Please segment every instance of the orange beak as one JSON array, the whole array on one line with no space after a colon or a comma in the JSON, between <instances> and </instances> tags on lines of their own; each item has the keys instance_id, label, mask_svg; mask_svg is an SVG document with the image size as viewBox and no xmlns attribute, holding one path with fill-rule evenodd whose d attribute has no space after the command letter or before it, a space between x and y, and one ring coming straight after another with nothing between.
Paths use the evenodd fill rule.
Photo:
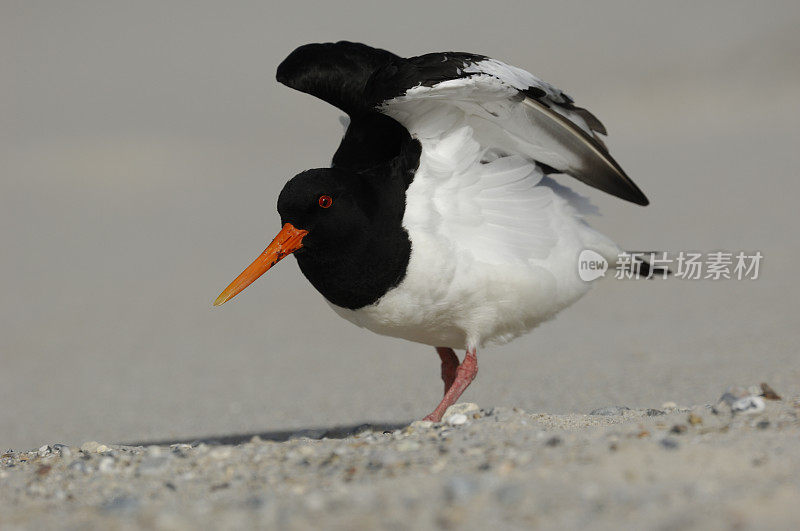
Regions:
<instances>
[{"instance_id":1,"label":"orange beak","mask_svg":"<svg viewBox=\"0 0 800 531\"><path fill-rule=\"evenodd\" d=\"M230 283L214 302L214 306L220 306L238 294L282 259L302 247L302 240L309 232L295 228L292 224L286 223L278 234L260 256L253 261L234 281Z\"/></svg>"}]
</instances>

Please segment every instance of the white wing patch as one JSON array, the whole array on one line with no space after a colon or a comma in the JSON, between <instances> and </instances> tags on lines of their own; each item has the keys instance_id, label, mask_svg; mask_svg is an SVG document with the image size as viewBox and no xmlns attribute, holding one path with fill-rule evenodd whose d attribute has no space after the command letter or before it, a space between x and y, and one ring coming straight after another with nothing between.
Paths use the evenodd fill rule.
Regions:
<instances>
[{"instance_id":1,"label":"white wing patch","mask_svg":"<svg viewBox=\"0 0 800 531\"><path fill-rule=\"evenodd\" d=\"M454 247L457 253L468 253L472 259L489 264L525 264L532 260L546 258L557 241L557 236L550 225L549 207L555 196L550 188L538 186L543 176L536 164L518 155L498 156L492 154L474 138L473 129L464 123L463 113L452 107L445 117L442 112L426 114L417 130L436 134L417 135L423 145L420 166L408 193L404 225L411 231L437 235ZM432 120L441 125L443 117L453 126L448 131L424 122Z\"/></svg>"},{"instance_id":2,"label":"white wing patch","mask_svg":"<svg viewBox=\"0 0 800 531\"><path fill-rule=\"evenodd\" d=\"M574 123L590 135L597 137L582 116L558 104L565 104L573 99L559 89L523 69L510 65L494 59L487 59L473 64L466 64L462 71L466 73L474 73L478 75L489 75L499 80L504 84L521 91L534 87L543 91L552 109Z\"/></svg>"},{"instance_id":3,"label":"white wing patch","mask_svg":"<svg viewBox=\"0 0 800 531\"><path fill-rule=\"evenodd\" d=\"M557 103L564 103L566 99L563 92L552 85L542 80L525 70L502 62L494 59L486 59L477 63L465 64L462 71L465 73L484 74L492 76L507 84L518 90L525 90L531 87L535 87L544 91L548 98Z\"/></svg>"},{"instance_id":4,"label":"white wing patch","mask_svg":"<svg viewBox=\"0 0 800 531\"><path fill-rule=\"evenodd\" d=\"M486 74L477 74L471 77L445 81L430 87L418 86L408 90L405 95L389 100L382 105L381 111L402 123L417 138L428 138L450 131L456 122L469 126L473 129L475 138L482 146L498 154L519 154L533 161L540 161L555 168L571 168L580 166L581 162L577 154L565 148L561 139L538 125L528 106L521 103L518 90L496 77ZM574 122L578 126L591 133L584 119L565 109L557 111Z\"/></svg>"}]
</instances>

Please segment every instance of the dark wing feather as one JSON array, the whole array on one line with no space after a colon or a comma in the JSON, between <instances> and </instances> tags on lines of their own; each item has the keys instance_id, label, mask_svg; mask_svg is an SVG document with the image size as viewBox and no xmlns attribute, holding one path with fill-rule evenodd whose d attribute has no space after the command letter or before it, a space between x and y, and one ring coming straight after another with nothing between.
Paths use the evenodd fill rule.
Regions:
<instances>
[{"instance_id":1,"label":"dark wing feather","mask_svg":"<svg viewBox=\"0 0 800 531\"><path fill-rule=\"evenodd\" d=\"M576 166L556 168L574 177L588 185L599 189L625 200L644 206L650 203L646 197L608 152L603 143L593 135L587 133L565 117L539 102L530 98L525 98L524 103L528 108L529 113L538 125L567 149L578 156L580 163Z\"/></svg>"},{"instance_id":2,"label":"dark wing feather","mask_svg":"<svg viewBox=\"0 0 800 531\"><path fill-rule=\"evenodd\" d=\"M375 48L359 43L341 41L336 43L308 44L297 48L279 65L276 77L278 81L290 87L317 97L352 115L373 110L364 97L365 85L376 70L393 61L401 58L385 50Z\"/></svg>"}]
</instances>

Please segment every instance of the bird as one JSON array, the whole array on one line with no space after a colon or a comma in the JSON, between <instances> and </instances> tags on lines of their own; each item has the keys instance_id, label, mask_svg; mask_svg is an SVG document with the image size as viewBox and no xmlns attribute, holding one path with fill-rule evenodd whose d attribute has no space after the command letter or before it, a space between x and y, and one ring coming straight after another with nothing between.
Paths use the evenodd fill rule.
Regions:
<instances>
[{"instance_id":1,"label":"bird","mask_svg":"<svg viewBox=\"0 0 800 531\"><path fill-rule=\"evenodd\" d=\"M306 170L290 179L279 194L277 206L282 228L264 251L216 298L215 307L231 299L290 253L304 275L339 316L373 332L435 347L439 359L445 394L425 420L440 422L448 407L455 404L478 373L477 351L488 344L503 344L533 329L582 297L591 286L578 275L578 255L588 248L614 264L622 249L608 237L590 227L585 218L596 209L589 200L550 176L561 173L626 201L645 206L649 200L611 156L601 136L608 133L601 122L566 93L522 69L482 55L462 52L439 52L404 58L385 50L352 41L307 44L297 48L277 67L277 82L321 99L346 113L344 135L329 167ZM466 351L461 362L454 349Z\"/></svg>"}]
</instances>

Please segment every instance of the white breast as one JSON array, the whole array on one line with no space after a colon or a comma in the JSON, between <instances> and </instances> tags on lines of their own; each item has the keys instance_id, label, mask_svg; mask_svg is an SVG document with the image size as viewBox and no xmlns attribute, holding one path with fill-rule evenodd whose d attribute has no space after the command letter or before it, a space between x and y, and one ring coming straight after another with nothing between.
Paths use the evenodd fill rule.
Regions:
<instances>
[{"instance_id":1,"label":"white breast","mask_svg":"<svg viewBox=\"0 0 800 531\"><path fill-rule=\"evenodd\" d=\"M455 109L448 115L444 106L422 117L413 129L423 148L419 168L407 192L407 203L403 222L413 246L405 278L375 304L354 311L331 305L344 318L374 332L430 345L457 348L480 347L489 342L504 343L528 331L580 298L590 286L576 275L579 252L590 248L611 259L619 251L615 244L586 225L582 218L588 201L546 177L534 162L517 155L507 155L475 140L475 125L464 120L464 114Z\"/></svg>"}]
</instances>

